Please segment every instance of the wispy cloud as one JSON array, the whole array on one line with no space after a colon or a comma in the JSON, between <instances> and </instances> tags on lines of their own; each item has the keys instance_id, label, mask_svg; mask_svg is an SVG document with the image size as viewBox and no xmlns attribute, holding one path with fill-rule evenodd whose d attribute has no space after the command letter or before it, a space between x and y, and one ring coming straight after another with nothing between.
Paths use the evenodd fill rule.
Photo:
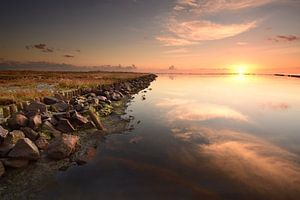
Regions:
<instances>
[{"instance_id":1,"label":"wispy cloud","mask_svg":"<svg viewBox=\"0 0 300 200\"><path fill-rule=\"evenodd\" d=\"M207 20L207 17L204 21L204 17L209 14L222 12L225 11L234 11L261 6L278 0L239 0L235 1L229 0L176 0L172 13L165 27L173 37L160 36L155 38L159 41L162 42L164 46L184 46L194 44L199 44L199 41L206 41L224 39L229 37L233 37L257 27L259 20L245 21L241 23L228 23L224 24Z\"/></svg>"},{"instance_id":2,"label":"wispy cloud","mask_svg":"<svg viewBox=\"0 0 300 200\"><path fill-rule=\"evenodd\" d=\"M188 41L199 41L216 40L234 36L240 34L249 30L255 27L256 27L257 23L256 21L240 24L231 24L227 25L219 24L208 21L202 20L194 21L190 21L180 22L173 20L168 26L169 31L170 31L179 37L184 39Z\"/></svg>"},{"instance_id":3,"label":"wispy cloud","mask_svg":"<svg viewBox=\"0 0 300 200\"><path fill-rule=\"evenodd\" d=\"M234 1L230 0L178 0L176 5L174 6L174 10L179 11L187 10L198 14L204 14L222 11L225 10L238 10L248 8L256 7L261 6L275 1L277 0L238 0Z\"/></svg>"},{"instance_id":4,"label":"wispy cloud","mask_svg":"<svg viewBox=\"0 0 300 200\"><path fill-rule=\"evenodd\" d=\"M272 37L268 38L268 40L275 42L291 42L300 40L300 37L293 35L279 35Z\"/></svg>"},{"instance_id":5,"label":"wispy cloud","mask_svg":"<svg viewBox=\"0 0 300 200\"><path fill-rule=\"evenodd\" d=\"M70 55L66 54L67 55L63 55L63 57L68 58L74 58L75 56L74 55Z\"/></svg>"},{"instance_id":6,"label":"wispy cloud","mask_svg":"<svg viewBox=\"0 0 300 200\"><path fill-rule=\"evenodd\" d=\"M42 52L46 53L50 53L54 52L54 49L49 47L45 44L43 43L39 43L41 44L29 45L28 45L24 47L28 50L33 49L37 49L41 51Z\"/></svg>"},{"instance_id":7,"label":"wispy cloud","mask_svg":"<svg viewBox=\"0 0 300 200\"><path fill-rule=\"evenodd\" d=\"M172 37L158 36L160 37L156 37L157 40L163 43L164 46L183 46L195 44L197 42L187 40L185 39L180 38Z\"/></svg>"},{"instance_id":8,"label":"wispy cloud","mask_svg":"<svg viewBox=\"0 0 300 200\"><path fill-rule=\"evenodd\" d=\"M165 51L164 53L167 54L177 54L188 53L189 51L187 49L183 48L177 48L179 49L174 49Z\"/></svg>"}]
</instances>

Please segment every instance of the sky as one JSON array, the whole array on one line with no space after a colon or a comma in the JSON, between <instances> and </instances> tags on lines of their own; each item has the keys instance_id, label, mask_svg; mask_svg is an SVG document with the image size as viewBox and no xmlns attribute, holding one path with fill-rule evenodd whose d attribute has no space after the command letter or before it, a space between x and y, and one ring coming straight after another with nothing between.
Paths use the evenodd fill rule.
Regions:
<instances>
[{"instance_id":1,"label":"sky","mask_svg":"<svg viewBox=\"0 0 300 200\"><path fill-rule=\"evenodd\" d=\"M25 0L0 0L0 59L21 62L42 62L64 63L82 66L109 65L137 65L138 69L151 71L164 70L183 72L217 72L242 70L246 72L300 73L300 0Z\"/></svg>"}]
</instances>

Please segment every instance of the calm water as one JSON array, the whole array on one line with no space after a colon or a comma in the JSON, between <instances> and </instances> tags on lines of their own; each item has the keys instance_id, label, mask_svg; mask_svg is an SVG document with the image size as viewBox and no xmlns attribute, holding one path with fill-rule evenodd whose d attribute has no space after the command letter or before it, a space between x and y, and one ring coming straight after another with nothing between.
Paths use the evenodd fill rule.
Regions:
<instances>
[{"instance_id":1,"label":"calm water","mask_svg":"<svg viewBox=\"0 0 300 200\"><path fill-rule=\"evenodd\" d=\"M152 90L138 94L128 108L126 112L136 118L131 122L136 127L132 131L109 136L105 143L100 144L95 160L82 167L74 167L64 172L58 173L54 184L50 186L45 193L49 199L53 198L70 199L300 199L300 79L266 76L196 76L160 76L151 86ZM141 99L145 93L146 100Z\"/></svg>"}]
</instances>

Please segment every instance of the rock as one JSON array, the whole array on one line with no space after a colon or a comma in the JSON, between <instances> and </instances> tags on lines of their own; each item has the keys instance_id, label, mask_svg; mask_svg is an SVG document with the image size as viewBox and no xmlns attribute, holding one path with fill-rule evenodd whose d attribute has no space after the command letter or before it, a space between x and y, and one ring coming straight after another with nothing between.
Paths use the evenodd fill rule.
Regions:
<instances>
[{"instance_id":1,"label":"rock","mask_svg":"<svg viewBox=\"0 0 300 200\"><path fill-rule=\"evenodd\" d=\"M77 112L75 112L72 116L71 121L74 126L81 126L87 123L88 123L89 120L88 119Z\"/></svg>"},{"instance_id":2,"label":"rock","mask_svg":"<svg viewBox=\"0 0 300 200\"><path fill-rule=\"evenodd\" d=\"M108 99L104 96L98 96L97 98L101 101L106 102L107 100Z\"/></svg>"},{"instance_id":3,"label":"rock","mask_svg":"<svg viewBox=\"0 0 300 200\"><path fill-rule=\"evenodd\" d=\"M121 93L113 92L110 97L111 97L111 100L116 101L118 101L122 99L122 96L119 94Z\"/></svg>"},{"instance_id":4,"label":"rock","mask_svg":"<svg viewBox=\"0 0 300 200\"><path fill-rule=\"evenodd\" d=\"M29 112L33 112L37 113L42 112L47 112L47 108L46 104L43 103L39 101L35 101L31 103L27 106L26 110Z\"/></svg>"},{"instance_id":5,"label":"rock","mask_svg":"<svg viewBox=\"0 0 300 200\"><path fill-rule=\"evenodd\" d=\"M40 114L37 114L29 118L29 127L33 129L33 130L37 130L41 127L42 123L42 119Z\"/></svg>"},{"instance_id":6,"label":"rock","mask_svg":"<svg viewBox=\"0 0 300 200\"><path fill-rule=\"evenodd\" d=\"M36 146L40 149L45 150L48 148L49 143L47 139L43 137L38 138L35 142Z\"/></svg>"},{"instance_id":7,"label":"rock","mask_svg":"<svg viewBox=\"0 0 300 200\"><path fill-rule=\"evenodd\" d=\"M59 137L61 134L61 132L54 127L49 121L45 121L42 126L42 131L43 131L50 134L55 137Z\"/></svg>"},{"instance_id":8,"label":"rock","mask_svg":"<svg viewBox=\"0 0 300 200\"><path fill-rule=\"evenodd\" d=\"M44 97L43 102L44 100L44 103L48 105L52 105L58 103L59 101L60 100L54 97Z\"/></svg>"},{"instance_id":9,"label":"rock","mask_svg":"<svg viewBox=\"0 0 300 200\"><path fill-rule=\"evenodd\" d=\"M0 146L0 157L5 157L14 146L14 144L9 142L5 142L5 140Z\"/></svg>"},{"instance_id":10,"label":"rock","mask_svg":"<svg viewBox=\"0 0 300 200\"><path fill-rule=\"evenodd\" d=\"M15 144L19 141L18 140L26 138L25 137L25 133L24 135L23 131L17 130L13 130L15 131L10 132L8 136L7 137L7 138L9 142L10 143Z\"/></svg>"},{"instance_id":11,"label":"rock","mask_svg":"<svg viewBox=\"0 0 300 200\"><path fill-rule=\"evenodd\" d=\"M11 158L7 158L9 159L4 159L3 163L4 163L5 166L15 168L21 168L25 167L29 164L29 160L25 159L19 159Z\"/></svg>"},{"instance_id":12,"label":"rock","mask_svg":"<svg viewBox=\"0 0 300 200\"><path fill-rule=\"evenodd\" d=\"M54 96L54 98L59 99L57 100L63 101L64 99L63 95L58 93L55 93Z\"/></svg>"},{"instance_id":13,"label":"rock","mask_svg":"<svg viewBox=\"0 0 300 200\"><path fill-rule=\"evenodd\" d=\"M71 123L70 123L68 119L62 118L62 120L61 118L59 122L58 120L58 125L57 123L56 128L60 131L64 133L72 132L76 130L75 129Z\"/></svg>"},{"instance_id":14,"label":"rock","mask_svg":"<svg viewBox=\"0 0 300 200\"><path fill-rule=\"evenodd\" d=\"M28 127L24 127L20 129L24 132L24 133L26 137L33 141L34 141L39 137L39 133Z\"/></svg>"},{"instance_id":15,"label":"rock","mask_svg":"<svg viewBox=\"0 0 300 200\"><path fill-rule=\"evenodd\" d=\"M0 162L0 177L2 177L3 176L5 172L5 168L1 160Z\"/></svg>"},{"instance_id":16,"label":"rock","mask_svg":"<svg viewBox=\"0 0 300 200\"><path fill-rule=\"evenodd\" d=\"M18 140L18 141L14 147L9 153L8 156L14 158L18 158L31 160L35 160L39 159L40 155L39 151L37 147L30 139L26 138Z\"/></svg>"},{"instance_id":17,"label":"rock","mask_svg":"<svg viewBox=\"0 0 300 200\"><path fill-rule=\"evenodd\" d=\"M92 147L88 147L90 148L87 148L85 152L83 154L79 155L77 159L76 158L76 163L80 165L86 164L88 162L92 160L95 156L97 151L96 148Z\"/></svg>"},{"instance_id":18,"label":"rock","mask_svg":"<svg viewBox=\"0 0 300 200\"><path fill-rule=\"evenodd\" d=\"M24 127L28 125L28 119L24 114L20 113L14 113L12 117L7 120L8 124L8 127L14 130L17 129L21 128L19 127Z\"/></svg>"},{"instance_id":19,"label":"rock","mask_svg":"<svg viewBox=\"0 0 300 200\"><path fill-rule=\"evenodd\" d=\"M5 129L0 125L0 144L3 142L9 132L9 131Z\"/></svg>"},{"instance_id":20,"label":"rock","mask_svg":"<svg viewBox=\"0 0 300 200\"><path fill-rule=\"evenodd\" d=\"M74 151L79 138L78 136L63 134L61 137L57 138L56 138L49 144L47 152L49 157L55 159L62 159L67 157Z\"/></svg>"},{"instance_id":21,"label":"rock","mask_svg":"<svg viewBox=\"0 0 300 200\"><path fill-rule=\"evenodd\" d=\"M57 112L66 112L70 107L71 106L63 101L61 101L57 103L52 105L51 107Z\"/></svg>"}]
</instances>

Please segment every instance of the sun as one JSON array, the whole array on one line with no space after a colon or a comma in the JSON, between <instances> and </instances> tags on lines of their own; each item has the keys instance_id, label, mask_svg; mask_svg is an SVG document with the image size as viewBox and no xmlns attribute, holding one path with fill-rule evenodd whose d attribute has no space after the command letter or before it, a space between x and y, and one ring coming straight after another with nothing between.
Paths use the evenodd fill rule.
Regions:
<instances>
[{"instance_id":1,"label":"sun","mask_svg":"<svg viewBox=\"0 0 300 200\"><path fill-rule=\"evenodd\" d=\"M239 66L238 69L238 74L240 75L244 75L246 72L246 67L244 66Z\"/></svg>"},{"instance_id":2,"label":"sun","mask_svg":"<svg viewBox=\"0 0 300 200\"><path fill-rule=\"evenodd\" d=\"M238 65L234 65L233 68L233 73L237 74L238 75L245 75L247 72L248 66L244 64L240 64Z\"/></svg>"}]
</instances>

